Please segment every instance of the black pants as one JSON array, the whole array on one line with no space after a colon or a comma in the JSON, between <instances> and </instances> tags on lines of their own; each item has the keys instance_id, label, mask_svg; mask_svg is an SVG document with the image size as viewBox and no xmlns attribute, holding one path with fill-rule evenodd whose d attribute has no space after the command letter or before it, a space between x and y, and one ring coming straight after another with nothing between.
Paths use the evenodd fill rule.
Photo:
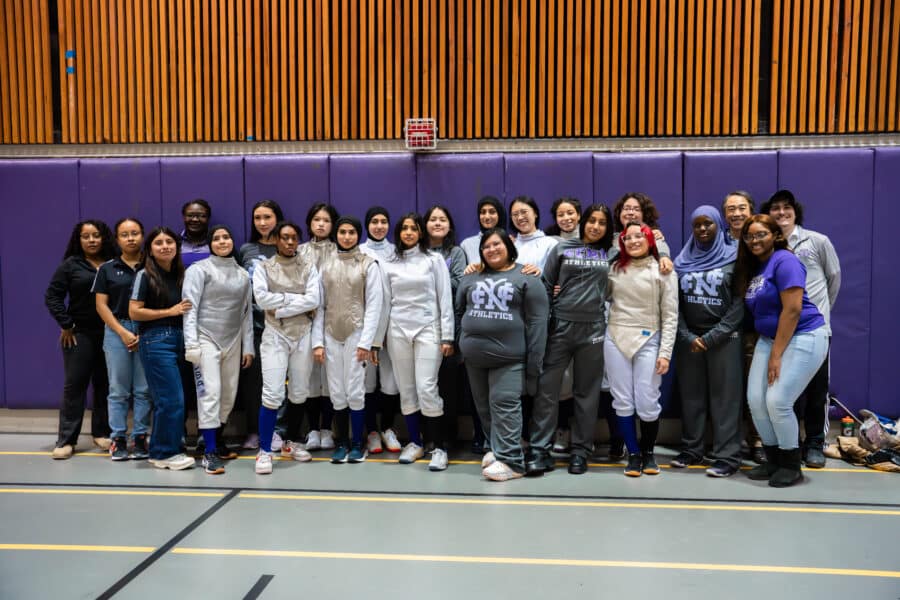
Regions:
<instances>
[{"instance_id":1,"label":"black pants","mask_svg":"<svg viewBox=\"0 0 900 600\"><path fill-rule=\"evenodd\" d=\"M238 401L244 410L247 435L258 432L259 413L261 402L262 380L260 351L261 331L254 330L254 339L255 357L250 367L241 370L237 395Z\"/></svg>"},{"instance_id":2,"label":"black pants","mask_svg":"<svg viewBox=\"0 0 900 600\"><path fill-rule=\"evenodd\" d=\"M794 407L798 420L803 419L806 444L817 444L821 445L824 441L827 430L826 424L827 419L829 384L829 352L822 364L796 403Z\"/></svg>"},{"instance_id":3,"label":"black pants","mask_svg":"<svg viewBox=\"0 0 900 600\"><path fill-rule=\"evenodd\" d=\"M452 444L456 442L458 437L458 412L461 394L461 381L464 371L461 364L458 350L454 355L443 358L439 371L438 380L439 395L443 401L443 414L441 418L443 430L443 437L446 444Z\"/></svg>"},{"instance_id":4,"label":"black pants","mask_svg":"<svg viewBox=\"0 0 900 600\"><path fill-rule=\"evenodd\" d=\"M93 384L93 407L91 427L91 434L95 437L108 437L111 432L108 421L107 399L109 387L103 344L104 330L88 331L80 331L76 329L75 336L76 345L71 348L63 349L64 379L63 401L59 417L59 429L57 447L69 444L75 446L81 432L88 386Z\"/></svg>"}]
</instances>

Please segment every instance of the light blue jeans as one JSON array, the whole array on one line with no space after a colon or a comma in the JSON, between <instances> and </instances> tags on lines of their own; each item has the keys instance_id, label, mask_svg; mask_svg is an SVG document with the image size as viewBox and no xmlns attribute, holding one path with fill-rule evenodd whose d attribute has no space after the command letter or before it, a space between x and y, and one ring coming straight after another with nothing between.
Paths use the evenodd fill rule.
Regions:
<instances>
[{"instance_id":1,"label":"light blue jeans","mask_svg":"<svg viewBox=\"0 0 900 600\"><path fill-rule=\"evenodd\" d=\"M103 344L103 349L106 359L109 383L108 405L109 423L112 438L125 437L127 432L127 419L129 408L129 398L134 397L134 410L133 435L146 434L149 428L151 406L150 393L138 351L129 352L121 339L112 329L106 326ZM137 330L137 323L129 320L122 320L121 325L134 334Z\"/></svg>"},{"instance_id":2,"label":"light blue jeans","mask_svg":"<svg viewBox=\"0 0 900 600\"><path fill-rule=\"evenodd\" d=\"M756 344L748 377L747 396L753 421L765 446L777 446L784 450L796 449L799 445L799 432L798 423L793 407L798 398L822 364L828 351L828 336L823 326L811 332L794 334L782 356L780 375L773 385L768 385L768 364L774 339L761 335Z\"/></svg>"}]
</instances>

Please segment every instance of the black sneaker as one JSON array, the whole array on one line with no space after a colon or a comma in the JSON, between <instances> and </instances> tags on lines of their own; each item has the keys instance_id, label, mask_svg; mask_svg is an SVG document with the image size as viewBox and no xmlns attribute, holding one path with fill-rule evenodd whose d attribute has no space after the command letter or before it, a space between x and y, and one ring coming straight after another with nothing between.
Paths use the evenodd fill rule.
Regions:
<instances>
[{"instance_id":1,"label":"black sneaker","mask_svg":"<svg viewBox=\"0 0 900 600\"><path fill-rule=\"evenodd\" d=\"M130 456L131 460L144 460L149 458L148 446L148 442L146 434L139 434L134 436L133 447Z\"/></svg>"},{"instance_id":2,"label":"black sneaker","mask_svg":"<svg viewBox=\"0 0 900 600\"><path fill-rule=\"evenodd\" d=\"M733 475L738 471L738 467L721 460L716 460L706 471L707 475L712 477L723 478L729 477Z\"/></svg>"},{"instance_id":3,"label":"black sneaker","mask_svg":"<svg viewBox=\"0 0 900 600\"><path fill-rule=\"evenodd\" d=\"M109 449L110 457L112 461L123 461L129 459L129 453L127 447L127 439L124 437L118 437L113 439Z\"/></svg>"},{"instance_id":4,"label":"black sneaker","mask_svg":"<svg viewBox=\"0 0 900 600\"><path fill-rule=\"evenodd\" d=\"M624 459L626 455L626 453L623 440L611 440L608 455L608 460L611 462L618 462Z\"/></svg>"},{"instance_id":5,"label":"black sneaker","mask_svg":"<svg viewBox=\"0 0 900 600\"><path fill-rule=\"evenodd\" d=\"M669 463L671 467L678 468L686 468L692 465L697 465L702 464L703 460L687 452L681 452L673 459Z\"/></svg>"},{"instance_id":6,"label":"black sneaker","mask_svg":"<svg viewBox=\"0 0 900 600\"><path fill-rule=\"evenodd\" d=\"M225 473L225 467L223 462L216 453L208 453L203 456L201 464L207 474L221 474Z\"/></svg>"},{"instance_id":7,"label":"black sneaker","mask_svg":"<svg viewBox=\"0 0 900 600\"><path fill-rule=\"evenodd\" d=\"M826 460L821 444L816 444L814 445L809 445L806 449L806 454L804 459L805 465L809 468L819 469L820 468L825 468Z\"/></svg>"},{"instance_id":8,"label":"black sneaker","mask_svg":"<svg viewBox=\"0 0 900 600\"><path fill-rule=\"evenodd\" d=\"M216 453L218 457L222 460L232 460L238 458L238 453L232 449L231 449L223 442L217 442L216 449Z\"/></svg>"},{"instance_id":9,"label":"black sneaker","mask_svg":"<svg viewBox=\"0 0 900 600\"><path fill-rule=\"evenodd\" d=\"M634 453L629 455L627 465L624 471L624 475L631 477L637 477L641 476L643 464L641 453Z\"/></svg>"},{"instance_id":10,"label":"black sneaker","mask_svg":"<svg viewBox=\"0 0 900 600\"><path fill-rule=\"evenodd\" d=\"M653 475L658 475L660 472L660 468L655 459L654 452L644 452L642 456L642 464L643 462L642 470L644 474Z\"/></svg>"}]
</instances>

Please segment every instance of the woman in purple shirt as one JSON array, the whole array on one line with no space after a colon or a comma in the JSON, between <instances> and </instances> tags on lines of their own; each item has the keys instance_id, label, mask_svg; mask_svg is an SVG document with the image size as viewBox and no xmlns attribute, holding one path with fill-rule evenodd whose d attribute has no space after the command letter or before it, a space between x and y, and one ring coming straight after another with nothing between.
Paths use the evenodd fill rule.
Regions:
<instances>
[{"instance_id":1,"label":"woman in purple shirt","mask_svg":"<svg viewBox=\"0 0 900 600\"><path fill-rule=\"evenodd\" d=\"M760 434L768 461L747 472L749 478L757 480L768 480L771 487L788 487L802 480L798 423L792 407L825 359L828 343L824 318L807 296L805 289L806 270L803 264L787 247L787 242L776 222L770 216L761 214L750 217L743 226L736 264L736 291L743 296L760 337L756 344L748 378L747 395L753 421Z\"/></svg>"}]
</instances>

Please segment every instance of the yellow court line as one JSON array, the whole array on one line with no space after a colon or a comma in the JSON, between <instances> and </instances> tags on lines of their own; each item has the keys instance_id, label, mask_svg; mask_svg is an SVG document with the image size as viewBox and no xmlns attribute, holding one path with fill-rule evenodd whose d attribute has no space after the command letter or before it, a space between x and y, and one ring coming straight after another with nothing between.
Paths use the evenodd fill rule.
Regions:
<instances>
[{"instance_id":1,"label":"yellow court line","mask_svg":"<svg viewBox=\"0 0 900 600\"><path fill-rule=\"evenodd\" d=\"M37 551L67 551L90 552L109 552L132 553L150 553L156 550L156 547L144 546L107 546L85 545L40 544L0 544L0 550Z\"/></svg>"},{"instance_id":2,"label":"yellow court line","mask_svg":"<svg viewBox=\"0 0 900 600\"><path fill-rule=\"evenodd\" d=\"M274 493L270 494L243 492L237 498L244 499L327 501L426 504L493 505L506 506L524 506L649 509L769 512L862 515L900 516L900 510L852 509L806 507L710 504L647 503L547 500L526 500L459 498L396 497L288 494Z\"/></svg>"},{"instance_id":3,"label":"yellow court line","mask_svg":"<svg viewBox=\"0 0 900 600\"><path fill-rule=\"evenodd\" d=\"M22 488L0 488L0 493L64 495L100 495L133 496L172 497L198 497L219 498L223 497L226 493L216 492L185 492L163 491L131 490L106 490L92 489Z\"/></svg>"},{"instance_id":4,"label":"yellow court line","mask_svg":"<svg viewBox=\"0 0 900 600\"><path fill-rule=\"evenodd\" d=\"M663 569L701 571L774 573L892 578L900 578L900 571L809 567L795 567L776 565L746 565L734 564L628 561L510 557L440 555L392 554L262 550L198 548L179 547L172 550L172 554L293 558L314 558L359 560L429 562L549 566Z\"/></svg>"}]
</instances>

